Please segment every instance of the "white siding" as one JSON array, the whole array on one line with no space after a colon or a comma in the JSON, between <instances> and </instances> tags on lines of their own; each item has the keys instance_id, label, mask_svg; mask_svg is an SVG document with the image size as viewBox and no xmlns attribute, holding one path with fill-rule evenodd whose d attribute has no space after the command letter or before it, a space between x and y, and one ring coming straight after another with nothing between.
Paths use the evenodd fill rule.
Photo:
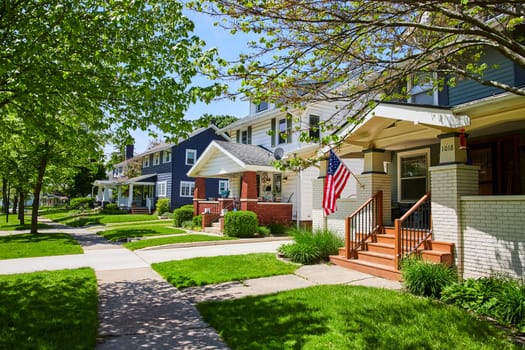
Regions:
<instances>
[{"instance_id":1,"label":"white siding","mask_svg":"<svg viewBox=\"0 0 525 350\"><path fill-rule=\"evenodd\" d=\"M223 154L218 152L216 152L214 157L210 158L203 166L199 173L200 176L214 176L218 175L238 172L242 172L243 170L240 166L234 167L232 162L230 158Z\"/></svg>"}]
</instances>

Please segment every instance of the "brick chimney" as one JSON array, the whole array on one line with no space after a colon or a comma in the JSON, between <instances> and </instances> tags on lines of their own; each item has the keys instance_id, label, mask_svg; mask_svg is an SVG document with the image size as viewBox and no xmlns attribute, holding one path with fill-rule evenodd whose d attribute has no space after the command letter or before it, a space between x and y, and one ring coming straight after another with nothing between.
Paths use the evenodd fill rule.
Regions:
<instances>
[{"instance_id":1,"label":"brick chimney","mask_svg":"<svg viewBox=\"0 0 525 350\"><path fill-rule=\"evenodd\" d=\"M130 145L126 145L125 148L125 156L126 160L132 158L134 155L134 145L132 144Z\"/></svg>"}]
</instances>

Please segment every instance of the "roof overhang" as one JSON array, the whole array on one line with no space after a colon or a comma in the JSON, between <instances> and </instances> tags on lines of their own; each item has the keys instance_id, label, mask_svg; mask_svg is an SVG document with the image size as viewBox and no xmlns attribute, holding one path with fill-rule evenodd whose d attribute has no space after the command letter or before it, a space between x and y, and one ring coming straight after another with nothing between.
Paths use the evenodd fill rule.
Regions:
<instances>
[{"instance_id":1,"label":"roof overhang","mask_svg":"<svg viewBox=\"0 0 525 350\"><path fill-rule=\"evenodd\" d=\"M130 184L139 185L155 185L156 181L156 178L157 174L146 174L148 175L143 175L122 181L121 184L126 185Z\"/></svg>"},{"instance_id":2,"label":"roof overhang","mask_svg":"<svg viewBox=\"0 0 525 350\"><path fill-rule=\"evenodd\" d=\"M244 162L213 140L204 151L192 168L188 171L187 176L192 177L203 177L218 178L240 173L247 171L254 171L275 172L276 170L273 166L269 165L268 166L248 164Z\"/></svg>"}]
</instances>

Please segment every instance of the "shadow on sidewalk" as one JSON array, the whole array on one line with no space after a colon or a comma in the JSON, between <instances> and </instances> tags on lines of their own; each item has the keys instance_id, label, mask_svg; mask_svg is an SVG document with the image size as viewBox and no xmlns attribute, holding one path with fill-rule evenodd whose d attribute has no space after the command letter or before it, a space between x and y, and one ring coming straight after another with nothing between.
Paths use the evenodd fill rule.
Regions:
<instances>
[{"instance_id":1,"label":"shadow on sidewalk","mask_svg":"<svg viewBox=\"0 0 525 350\"><path fill-rule=\"evenodd\" d=\"M106 283L99 283L99 334L96 349L124 349L141 348L166 349L228 349L222 342L214 329L203 322L196 308L175 288L164 281L151 279L143 279L132 281L122 281Z\"/></svg>"}]
</instances>

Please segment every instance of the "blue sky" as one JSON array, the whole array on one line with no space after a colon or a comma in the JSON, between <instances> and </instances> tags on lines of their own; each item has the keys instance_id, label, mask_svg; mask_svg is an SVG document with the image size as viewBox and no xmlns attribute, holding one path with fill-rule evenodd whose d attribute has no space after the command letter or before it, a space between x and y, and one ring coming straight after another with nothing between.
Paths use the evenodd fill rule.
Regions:
<instances>
[{"instance_id":1,"label":"blue sky","mask_svg":"<svg viewBox=\"0 0 525 350\"><path fill-rule=\"evenodd\" d=\"M219 55L228 60L232 60L236 59L246 46L246 42L250 39L247 35L239 34L233 35L220 27L212 24L218 20L210 16L192 11L185 11L186 15L195 22L195 34L205 41L208 48L216 47L219 51ZM238 97L235 102L228 99L220 99L209 104L199 103L190 107L186 114L186 118L191 120L196 119L206 113L217 115L232 115L238 117L242 117L248 114L249 110L248 102L240 100ZM145 151L151 138L147 132L136 131L131 133L135 139L135 154L140 153ZM230 86L230 92L234 92L239 85L239 82L227 82ZM199 78L195 84L204 84L208 81L203 78ZM106 153L111 152L113 147L107 147Z\"/></svg>"}]
</instances>

